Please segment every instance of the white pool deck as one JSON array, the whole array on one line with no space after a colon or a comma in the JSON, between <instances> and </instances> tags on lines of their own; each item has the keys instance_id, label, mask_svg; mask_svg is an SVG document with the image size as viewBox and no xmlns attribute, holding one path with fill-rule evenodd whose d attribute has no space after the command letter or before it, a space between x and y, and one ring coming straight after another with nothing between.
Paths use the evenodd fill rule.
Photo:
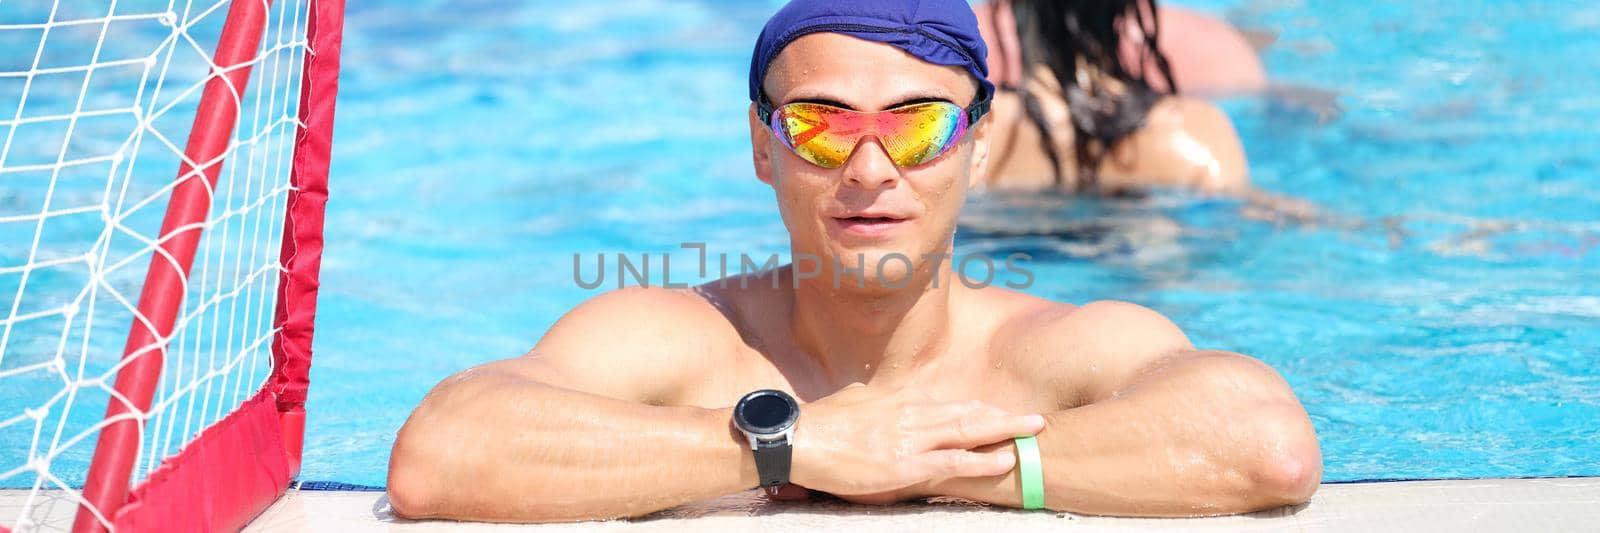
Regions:
<instances>
[{"instance_id":1,"label":"white pool deck","mask_svg":"<svg viewBox=\"0 0 1600 533\"><path fill-rule=\"evenodd\" d=\"M520 525L401 520L392 515L382 492L291 491L248 526L250 532L457 532L518 530L595 532L614 531L709 531L768 532L805 531L851 532L935 531L1142 530L1172 530L1218 532L1255 531L1505 531L1524 533L1539 531L1600 531L1600 478L1566 478L1562 479L1502 479L1325 484L1307 505L1246 515L1188 519L1141 519L1081 516L1068 513L1019 511L958 502L906 504L886 507L855 506L836 501L768 502L754 491L668 510L641 519L567 524ZM27 495L25 491L0 491L0 523L10 527ZM44 525L65 525L71 520L71 505L50 505Z\"/></svg>"}]
</instances>

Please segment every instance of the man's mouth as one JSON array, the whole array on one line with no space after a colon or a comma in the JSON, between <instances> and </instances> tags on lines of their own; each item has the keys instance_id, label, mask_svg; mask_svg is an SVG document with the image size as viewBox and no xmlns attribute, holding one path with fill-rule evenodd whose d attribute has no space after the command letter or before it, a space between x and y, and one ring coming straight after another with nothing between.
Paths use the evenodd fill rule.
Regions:
<instances>
[{"instance_id":1,"label":"man's mouth","mask_svg":"<svg viewBox=\"0 0 1600 533\"><path fill-rule=\"evenodd\" d=\"M857 216L853 217L846 217L841 220L851 223L860 224L873 224L895 222L902 220L897 218L882 216Z\"/></svg>"},{"instance_id":2,"label":"man's mouth","mask_svg":"<svg viewBox=\"0 0 1600 533\"><path fill-rule=\"evenodd\" d=\"M866 213L857 215L833 218L845 233L857 236L877 236L882 235L902 226L906 225L907 219L892 215L886 214Z\"/></svg>"}]
</instances>

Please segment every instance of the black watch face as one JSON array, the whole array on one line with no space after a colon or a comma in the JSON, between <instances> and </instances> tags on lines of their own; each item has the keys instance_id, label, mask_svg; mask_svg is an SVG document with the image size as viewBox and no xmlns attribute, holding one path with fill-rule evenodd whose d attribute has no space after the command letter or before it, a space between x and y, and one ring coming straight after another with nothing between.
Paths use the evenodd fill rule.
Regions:
<instances>
[{"instance_id":1,"label":"black watch face","mask_svg":"<svg viewBox=\"0 0 1600 533\"><path fill-rule=\"evenodd\" d=\"M735 419L741 428L749 433L765 434L778 433L793 425L798 415L798 406L790 396L780 391L772 390L761 390L746 395L738 404L735 411Z\"/></svg>"}]
</instances>

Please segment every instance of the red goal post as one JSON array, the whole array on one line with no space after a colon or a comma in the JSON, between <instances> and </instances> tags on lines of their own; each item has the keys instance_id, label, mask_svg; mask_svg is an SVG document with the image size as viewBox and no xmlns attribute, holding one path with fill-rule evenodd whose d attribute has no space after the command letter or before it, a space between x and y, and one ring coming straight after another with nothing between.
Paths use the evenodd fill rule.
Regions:
<instances>
[{"instance_id":1,"label":"red goal post","mask_svg":"<svg viewBox=\"0 0 1600 533\"><path fill-rule=\"evenodd\" d=\"M138 480L139 464L161 449L145 441L154 398L194 392L163 381L163 363L179 334L173 329L190 323L185 308L206 295L194 291L193 268L205 229L218 223L213 208L220 200L219 178L230 158L238 158L252 139L235 139L253 68L260 68L262 36L272 31L274 0L232 0L228 5L177 172L159 232L145 251L150 257L120 363L113 368L115 379L81 493L70 496L78 504L73 531L216 531L240 529L285 492L300 467L316 301L342 35L344 0L276 0L296 4L293 44L303 48L293 125L282 128L293 133L285 190L270 198L272 215L282 206L281 247L276 258L272 312L257 315L270 339L270 370L261 386L239 404L217 408L225 414L193 435L178 436L181 446ZM20 323L38 316L18 313L31 273L54 266L34 257L40 245L37 234L25 265L10 316L2 315L7 337ZM57 6L52 6L47 23L0 25L0 29L43 30L39 45L42 52L51 31L77 22L57 20ZM50 476L48 465L62 436L57 434L42 462L29 450L29 464L12 471L38 466L40 480ZM26 505L21 523L5 524L12 517L0 516L0 531L51 526L29 522ZM112 1L101 31L124 19ZM174 36L188 28L168 11L162 24L174 26ZM47 195L44 209L36 217L41 228L54 215ZM39 68L37 57L26 81L55 71ZM213 334L232 334L233 322L225 326L210 325ZM63 159L74 139L70 125L61 150ZM0 366L0 377L21 375L30 368L8 370ZM102 65L93 60L82 69L91 77ZM43 408L26 413L31 417L45 417L54 401ZM29 96L25 88L16 114L21 117ZM133 110L147 130L154 120ZM13 120L11 135L25 121ZM212 373L235 371L232 364ZM0 343L0 361L9 354ZM78 307L66 313L68 325ZM36 429L33 448L40 448ZM235 214L230 203L224 216Z\"/></svg>"},{"instance_id":2,"label":"red goal post","mask_svg":"<svg viewBox=\"0 0 1600 533\"><path fill-rule=\"evenodd\" d=\"M130 493L127 487L142 434L129 410L148 410L160 372L163 339L170 338L200 235L196 222L205 219L249 78L250 62L264 29L269 0L233 0L215 56L220 69L207 83L186 151L187 160L206 164L199 168L182 164L160 235L165 253L153 257L140 300L140 314L151 320L133 324L124 356L133 359L118 372L116 388L129 402L111 401L105 418L122 419L101 431L74 531L102 531L105 518L123 530L232 530L241 528L283 493L300 467L314 317L323 240L322 233L343 22L343 0L311 0L306 30L308 46L303 66L296 135L280 262L284 269L279 278L272 345L273 369L265 387L238 409L205 431ZM156 357L132 357L145 351Z\"/></svg>"}]
</instances>

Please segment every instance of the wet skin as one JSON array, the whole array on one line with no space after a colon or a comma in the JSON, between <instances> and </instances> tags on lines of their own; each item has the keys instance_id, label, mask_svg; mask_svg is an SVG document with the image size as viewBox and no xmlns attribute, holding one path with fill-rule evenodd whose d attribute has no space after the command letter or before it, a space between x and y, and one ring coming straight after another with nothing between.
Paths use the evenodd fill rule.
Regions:
<instances>
[{"instance_id":1,"label":"wet skin","mask_svg":"<svg viewBox=\"0 0 1600 533\"><path fill-rule=\"evenodd\" d=\"M605 293L571 310L524 356L486 364L447 378L426 397L400 431L390 463L390 503L401 516L540 523L636 515L753 488L758 477L747 443L728 424L732 405L744 393L765 387L788 391L804 403L794 437L793 483L866 504L945 495L1015 506L1020 504L1011 437L1036 433L1042 449L1048 508L1088 513L1165 516L1233 513L1304 502L1321 479L1320 454L1310 421L1287 385L1270 367L1239 353L1197 350L1174 324L1149 309L1121 302L1058 303L1000 287L969 288L926 257L950 251L962 203L989 161L990 122L979 123L957 147L922 167L897 168L874 139L863 140L843 166L828 170L806 162L778 143L750 111L754 174L771 188L795 256L865 260L865 282L834 285L834 264L796 265L685 289L633 288ZM818 99L869 112L928 97L969 105L978 85L961 70L924 63L893 47L835 34L812 34L793 41L774 62L764 88L776 104ZM865 217L891 220L868 232L854 231ZM895 253L913 260L882 262Z\"/></svg>"}]
</instances>

